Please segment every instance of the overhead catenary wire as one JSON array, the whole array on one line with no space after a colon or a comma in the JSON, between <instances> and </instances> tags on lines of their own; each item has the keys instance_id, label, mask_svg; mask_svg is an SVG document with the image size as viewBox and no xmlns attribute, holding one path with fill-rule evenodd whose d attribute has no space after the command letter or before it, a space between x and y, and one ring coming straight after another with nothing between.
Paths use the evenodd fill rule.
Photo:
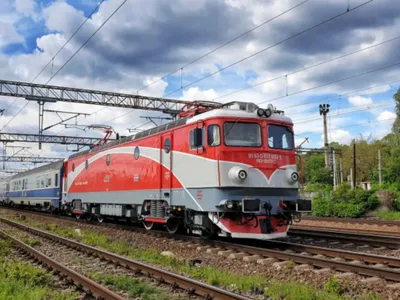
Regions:
<instances>
[{"instance_id":1,"label":"overhead catenary wire","mask_svg":"<svg viewBox=\"0 0 400 300\"><path fill-rule=\"evenodd\" d=\"M366 5L374 1L375 0L369 0L362 3L348 10L348 9L341 13L327 19L299 32L284 39L267 47L260 50L235 62L228 65L200 78L185 85L180 88L166 94L162 97L166 97L179 91L196 83L200 82L221 72L227 69L237 65L264 52L286 42L308 32L309 32L318 27L328 23L345 15Z\"/></svg>"},{"instance_id":2,"label":"overhead catenary wire","mask_svg":"<svg viewBox=\"0 0 400 300\"><path fill-rule=\"evenodd\" d=\"M241 62L257 55L271 48L283 43L315 28L322 25L327 23L344 15L351 11L353 11L364 6L365 5L374 1L375 0L369 0L357 6L356 6L349 11L343 12L327 20L321 22L292 36L288 38L257 52L238 61L204 77L203 77L196 81L191 83L187 85L181 87L184 88L195 83L214 75L228 68ZM108 120L105 122L106 124L126 115L130 114L132 111L128 111ZM175 91L164 95L164 97L168 96L179 90L175 90ZM97 112L103 109L104 108L100 108Z\"/></svg>"},{"instance_id":3,"label":"overhead catenary wire","mask_svg":"<svg viewBox=\"0 0 400 300\"><path fill-rule=\"evenodd\" d=\"M232 39L224 43L210 51L202 55L180 67L179 68L144 86L137 90L137 92L139 92L166 78L180 71L182 72L183 69L199 61L213 53L241 38L245 36L259 28L288 13L299 7L309 1L310 0L304 0L298 4L269 19L258 25L244 32ZM182 88L182 83L181 86Z\"/></svg>"},{"instance_id":4,"label":"overhead catenary wire","mask_svg":"<svg viewBox=\"0 0 400 300\"><path fill-rule=\"evenodd\" d=\"M85 19L70 37L62 46L57 52L41 70L34 78L31 82L33 83L40 75L50 64L54 62L54 60L76 35L81 29L89 20L93 15L96 11L97 12L101 5L105 0L101 0L98 4L93 10Z\"/></svg>"},{"instance_id":5,"label":"overhead catenary wire","mask_svg":"<svg viewBox=\"0 0 400 300\"><path fill-rule=\"evenodd\" d=\"M362 108L352 110L339 112L334 114L330 114L329 117L335 117L343 115L350 114L362 111L369 110L375 108L390 106L395 105L394 101L385 101L387 102L380 103L376 105L371 105L364 107L366 106L360 107ZM320 119L319 115L318 117L314 117L302 119L294 121L295 124L299 124L312 121L318 120Z\"/></svg>"},{"instance_id":6,"label":"overhead catenary wire","mask_svg":"<svg viewBox=\"0 0 400 300\"><path fill-rule=\"evenodd\" d=\"M48 84L54 77L58 75L63 68L86 46L89 42L108 22L120 9L128 0L124 0L100 26L96 29L94 33L92 33L89 37L73 54L59 69L55 72L45 84ZM27 102L0 130L0 132L4 130L22 111L30 102Z\"/></svg>"},{"instance_id":7,"label":"overhead catenary wire","mask_svg":"<svg viewBox=\"0 0 400 300\"><path fill-rule=\"evenodd\" d=\"M183 69L197 62L215 52L223 48L237 40L243 37L261 27L286 14L295 9L299 7L310 0L305 0L298 4L269 19L251 29L246 31L234 38L224 43L210 51L185 64L177 69L146 85L137 90L137 93L170 76L177 72L181 71L181 88L183 88L182 79L183 73ZM107 121L108 122L112 121L120 117L127 115L132 112L127 112L111 120ZM104 107L93 113L95 114L104 109Z\"/></svg>"},{"instance_id":8,"label":"overhead catenary wire","mask_svg":"<svg viewBox=\"0 0 400 300\"><path fill-rule=\"evenodd\" d=\"M261 105L261 104L273 102L277 100L293 96L319 88L327 86L332 84L337 83L351 79L357 78L361 76L369 74L398 66L400 65L400 62L397 62L397 63L386 65L382 67L367 71L350 76L335 80L331 81L330 82L318 85L312 87L297 91L288 95L280 96L271 99L256 103L256 104Z\"/></svg>"},{"instance_id":9,"label":"overhead catenary wire","mask_svg":"<svg viewBox=\"0 0 400 300\"><path fill-rule=\"evenodd\" d=\"M343 109L352 109L359 108L357 109L366 108L373 108L378 107L374 105L393 105L391 104L395 105L395 102L392 100L388 101L382 101L376 102L373 104L368 104L357 106L351 105L343 107L341 107L341 109L342 111L338 110L333 114L345 113L354 110L345 110L343 111ZM304 115L309 113L313 113L317 112L316 109L315 105L312 109L306 111L294 113L291 113L290 115L291 119L293 116L300 115Z\"/></svg>"},{"instance_id":10,"label":"overhead catenary wire","mask_svg":"<svg viewBox=\"0 0 400 300\"><path fill-rule=\"evenodd\" d=\"M306 92L312 90L329 85L347 80L352 79L375 72L391 68L400 65L400 62L396 62L398 63L388 65L378 68L360 73L350 76L332 81L319 85L302 90L296 92L288 95L289 96L281 96L267 100L262 102L256 103L258 105L268 102L272 102L283 98L288 97ZM124 113L106 121L105 124L106 124L126 115L131 113L133 111L129 111ZM324 100L333 98L337 98L339 96L333 96L335 97L331 97L323 99L322 100ZM370 87L362 90L366 90L371 89L376 87L378 86L373 86L375 87ZM310 104L311 102L310 103L306 103L298 105L296 106L307 105L305 104ZM400 81L395 81L391 83L399 82ZM321 101L321 99L320 99L314 102ZM377 85L380 86L382 85Z\"/></svg>"},{"instance_id":11,"label":"overhead catenary wire","mask_svg":"<svg viewBox=\"0 0 400 300\"><path fill-rule=\"evenodd\" d=\"M333 96L324 97L324 98L306 102L304 103L297 104L284 107L280 108L283 110L306 105L318 102L334 99L339 98L339 100L344 96L346 96L352 94L358 93L376 88L394 84L396 83L400 83L400 80L395 80L397 81L393 81L382 84L372 86L367 88L359 89L348 92Z\"/></svg>"},{"instance_id":12,"label":"overhead catenary wire","mask_svg":"<svg viewBox=\"0 0 400 300\"><path fill-rule=\"evenodd\" d=\"M80 30L93 15L99 8L101 5L105 0L101 0L97 6L95 8L85 19L70 37L60 48L57 52L48 62L32 80L31 83L33 83L47 67L48 67L51 63L53 68L54 59L58 56L58 55L76 35ZM18 98L17 98L5 109L5 113L10 107L14 105ZM27 106L26 104L24 108Z\"/></svg>"},{"instance_id":13,"label":"overhead catenary wire","mask_svg":"<svg viewBox=\"0 0 400 300\"><path fill-rule=\"evenodd\" d=\"M224 94L213 99L213 101L238 93L270 82L281 79L286 78L286 81L289 76L311 69L343 58L377 47L400 39L400 36L398 36L363 48L341 55L309 66L307 66L302 68L270 79L257 83L241 89ZM286 96L290 95L289 94L287 88L287 80L286 83Z\"/></svg>"},{"instance_id":14,"label":"overhead catenary wire","mask_svg":"<svg viewBox=\"0 0 400 300\"><path fill-rule=\"evenodd\" d=\"M356 123L344 126L336 127L335 127L331 129L332 131L340 129L350 128L352 127L367 126L367 125L379 123L384 122L393 121L397 118L390 118L388 119L379 120L360 123ZM306 132L301 132L301 135L307 134L307 136L319 135L322 134L322 130L321 132L305 131ZM310 134L307 133L312 133Z\"/></svg>"}]
</instances>

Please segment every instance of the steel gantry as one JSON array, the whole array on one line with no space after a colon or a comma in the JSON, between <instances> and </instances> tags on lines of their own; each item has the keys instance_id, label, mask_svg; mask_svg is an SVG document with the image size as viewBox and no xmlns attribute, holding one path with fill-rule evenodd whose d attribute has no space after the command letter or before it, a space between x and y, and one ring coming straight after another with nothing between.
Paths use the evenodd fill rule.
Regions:
<instances>
[{"instance_id":1,"label":"steel gantry","mask_svg":"<svg viewBox=\"0 0 400 300\"><path fill-rule=\"evenodd\" d=\"M38 143L40 139L42 143L51 143L67 145L90 146L94 145L104 139L101 138L83 137L66 136L48 135L29 134L13 133L0 133L0 142L7 142L5 143L14 142L31 142Z\"/></svg>"},{"instance_id":2,"label":"steel gantry","mask_svg":"<svg viewBox=\"0 0 400 300\"><path fill-rule=\"evenodd\" d=\"M4 80L0 80L0 96L22 97L28 100L37 101L54 102L58 101L74 103L89 104L125 108L148 110L158 111L170 114L177 114L184 105L189 103L184 100L168 99L131 94L110 92L95 90L84 89L38 84ZM218 107L222 104L215 102L206 104L212 107Z\"/></svg>"},{"instance_id":3,"label":"steel gantry","mask_svg":"<svg viewBox=\"0 0 400 300\"><path fill-rule=\"evenodd\" d=\"M35 163L33 164L40 163L49 163L58 161L63 159L64 158L49 157L29 156L0 156L0 162L18 162Z\"/></svg>"}]
</instances>

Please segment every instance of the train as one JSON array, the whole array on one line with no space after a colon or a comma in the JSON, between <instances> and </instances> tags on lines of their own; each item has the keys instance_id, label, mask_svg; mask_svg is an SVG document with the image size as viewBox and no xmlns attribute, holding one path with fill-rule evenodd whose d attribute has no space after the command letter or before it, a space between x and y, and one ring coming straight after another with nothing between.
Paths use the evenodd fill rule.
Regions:
<instances>
[{"instance_id":1,"label":"train","mask_svg":"<svg viewBox=\"0 0 400 300\"><path fill-rule=\"evenodd\" d=\"M311 202L299 198L299 174L297 170L292 120L271 104L265 110L253 103L235 101L211 109L198 103L185 105L177 119L163 125L139 132L72 155L65 159L9 177L0 182L0 203L4 205L34 208L102 222L106 218L122 219L134 223L141 223L149 231L160 225L172 234L183 232L200 235L204 237L219 236L244 239L273 239L285 237L292 222L300 219L301 213L311 211Z\"/></svg>"}]
</instances>

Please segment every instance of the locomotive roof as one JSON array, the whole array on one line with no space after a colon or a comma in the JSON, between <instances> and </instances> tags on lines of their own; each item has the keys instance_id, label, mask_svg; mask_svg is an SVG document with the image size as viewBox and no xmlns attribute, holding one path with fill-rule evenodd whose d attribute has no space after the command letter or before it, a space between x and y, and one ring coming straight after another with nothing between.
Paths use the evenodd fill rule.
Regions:
<instances>
[{"instance_id":1,"label":"locomotive roof","mask_svg":"<svg viewBox=\"0 0 400 300\"><path fill-rule=\"evenodd\" d=\"M275 113L274 113L268 118L262 117L258 117L256 113L257 112L251 112L242 110L224 109L214 109L195 116L191 118L186 122L189 123L193 123L206 118L219 117L224 117L247 118L255 118L265 120L271 120L280 121L286 123L292 124L292 120L288 117L281 114Z\"/></svg>"},{"instance_id":2,"label":"locomotive roof","mask_svg":"<svg viewBox=\"0 0 400 300\"><path fill-rule=\"evenodd\" d=\"M170 122L166 124L151 128L147 130L145 130L134 135L129 136L110 142L98 147L80 152L69 156L69 158L73 158L78 157L85 154L93 152L96 152L100 150L112 147L119 144L124 143L128 141L134 140L148 136L154 134L170 129L178 127L187 123L187 118L183 118L178 120Z\"/></svg>"},{"instance_id":3,"label":"locomotive roof","mask_svg":"<svg viewBox=\"0 0 400 300\"><path fill-rule=\"evenodd\" d=\"M259 117L257 116L256 112L252 112L240 110L230 109L225 109L213 109L209 111L199 114L193 117L186 118L182 118L175 121L170 122L166 124L151 128L135 134L133 135L124 137L114 141L110 142L98 147L80 152L69 156L69 158L73 158L90 153L95 152L115 146L123 143L141 138L164 131L170 129L178 127L188 123L192 123L206 118L217 117L256 118L265 120L265 118ZM292 124L292 120L290 118L277 113L273 113L267 120L273 120L280 121L286 123Z\"/></svg>"},{"instance_id":4,"label":"locomotive roof","mask_svg":"<svg viewBox=\"0 0 400 300\"><path fill-rule=\"evenodd\" d=\"M19 173L15 175L9 177L9 180L17 179L29 175L44 171L50 170L59 169L62 167L64 160L65 159L61 159L61 160L48 164L29 170L28 170L25 172Z\"/></svg>"}]
</instances>

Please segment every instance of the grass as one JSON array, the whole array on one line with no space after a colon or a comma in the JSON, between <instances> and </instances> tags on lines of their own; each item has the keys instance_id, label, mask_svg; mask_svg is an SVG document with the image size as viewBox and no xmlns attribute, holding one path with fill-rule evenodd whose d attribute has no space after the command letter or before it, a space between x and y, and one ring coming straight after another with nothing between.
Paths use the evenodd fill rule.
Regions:
<instances>
[{"instance_id":1,"label":"grass","mask_svg":"<svg viewBox=\"0 0 400 300\"><path fill-rule=\"evenodd\" d=\"M268 297L268 299L274 299L279 300L283 299L288 300L357 300L375 300L380 299L370 293L357 297L346 295L342 287L340 282L336 279L330 279L325 285L322 290L317 290L313 287L302 283L292 282L278 283L276 282L267 287L264 291L264 296Z\"/></svg>"},{"instance_id":2,"label":"grass","mask_svg":"<svg viewBox=\"0 0 400 300\"><path fill-rule=\"evenodd\" d=\"M374 214L375 216L380 217L378 218L382 220L393 221L400 221L400 211L375 211Z\"/></svg>"},{"instance_id":3,"label":"grass","mask_svg":"<svg viewBox=\"0 0 400 300\"><path fill-rule=\"evenodd\" d=\"M61 291L55 291L52 287L54 280L52 277L43 270L25 263L15 262L7 258L10 253L9 243L0 239L0 263L2 267L0 269L0 299L5 300L70 300L75 299L79 296L77 292Z\"/></svg>"},{"instance_id":4,"label":"grass","mask_svg":"<svg viewBox=\"0 0 400 300\"><path fill-rule=\"evenodd\" d=\"M65 237L72 238L92 246L96 246L117 254L126 256L130 258L170 269L177 273L188 275L193 278L210 284L216 286L233 289L239 292L264 291L265 296L274 299L297 300L308 299L323 300L349 300L354 298L348 297L342 288L340 283L333 279L327 282L324 288L320 290L314 286L296 282L276 282L264 275L239 275L229 272L222 271L215 267L211 266L193 266L184 261L171 257L166 257L161 255L158 250L154 249L141 250L134 247L124 240L117 240L105 235L91 230L81 229L81 234L79 234L72 228L63 227L52 224L45 224L30 220L27 221L15 220L38 228L47 230ZM154 296L158 299L164 299L162 295L157 298L155 294L147 293L148 289L138 283L135 279L122 276L104 275L99 274L94 276L97 279L111 285L133 293L144 293L140 297L144 295L150 299ZM371 295L367 295L368 298L359 298L357 299L367 300L378 299ZM291 268L296 264L293 262L288 262L288 267Z\"/></svg>"},{"instance_id":5,"label":"grass","mask_svg":"<svg viewBox=\"0 0 400 300\"><path fill-rule=\"evenodd\" d=\"M119 275L101 274L98 273L94 274L90 274L91 279L98 281L110 286L115 290L122 290L128 293L128 296L138 298L144 300L164 300L171 299L171 295L159 288L157 288L151 285L140 282L136 279L125 275Z\"/></svg>"},{"instance_id":6,"label":"grass","mask_svg":"<svg viewBox=\"0 0 400 300\"><path fill-rule=\"evenodd\" d=\"M31 240L30 238L26 237L24 237L23 242L31 247L33 247L40 246L41 244L39 240Z\"/></svg>"}]
</instances>

